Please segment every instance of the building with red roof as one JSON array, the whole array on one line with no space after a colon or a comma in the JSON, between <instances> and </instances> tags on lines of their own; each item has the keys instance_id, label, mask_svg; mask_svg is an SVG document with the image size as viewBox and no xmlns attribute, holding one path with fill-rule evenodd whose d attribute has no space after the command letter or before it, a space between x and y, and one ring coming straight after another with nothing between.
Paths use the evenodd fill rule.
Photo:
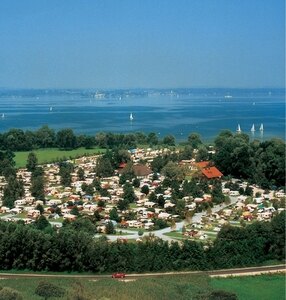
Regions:
<instances>
[{"instance_id":1,"label":"building with red roof","mask_svg":"<svg viewBox=\"0 0 286 300\"><path fill-rule=\"evenodd\" d=\"M219 178L220 178L224 175L214 166L210 167L207 167L202 169L202 174L208 178L208 179Z\"/></svg>"},{"instance_id":2,"label":"building with red roof","mask_svg":"<svg viewBox=\"0 0 286 300\"><path fill-rule=\"evenodd\" d=\"M197 161L196 166L201 169L208 167L210 164L210 162L208 161L200 161L202 162L198 162Z\"/></svg>"}]
</instances>

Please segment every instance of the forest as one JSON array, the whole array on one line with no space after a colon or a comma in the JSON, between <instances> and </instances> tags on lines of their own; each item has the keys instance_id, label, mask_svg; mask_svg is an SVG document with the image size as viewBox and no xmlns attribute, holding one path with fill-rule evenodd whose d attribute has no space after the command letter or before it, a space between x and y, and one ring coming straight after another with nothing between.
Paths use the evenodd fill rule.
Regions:
<instances>
[{"instance_id":1,"label":"forest","mask_svg":"<svg viewBox=\"0 0 286 300\"><path fill-rule=\"evenodd\" d=\"M13 223L0 221L0 270L7 270L15 269L20 270L47 271L69 271L104 273L119 272L150 272L176 270L203 270L252 266L261 264L269 260L283 260L285 256L285 212L281 212L269 222L257 222L242 228L238 227L224 226L213 243L208 245L188 240L168 243L152 235L146 236L141 243L126 243L121 241L110 243L104 236L97 239L93 237L94 233L92 220L85 218L77 220L71 223L65 223L61 229L55 230L45 218L40 218L33 224L24 226L23 222Z\"/></svg>"}]
</instances>

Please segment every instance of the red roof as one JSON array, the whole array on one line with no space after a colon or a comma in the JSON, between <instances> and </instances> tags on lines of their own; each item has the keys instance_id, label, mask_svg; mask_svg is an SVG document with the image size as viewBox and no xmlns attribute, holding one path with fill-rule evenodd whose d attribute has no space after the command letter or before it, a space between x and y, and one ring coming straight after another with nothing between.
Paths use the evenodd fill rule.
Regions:
<instances>
[{"instance_id":1,"label":"red roof","mask_svg":"<svg viewBox=\"0 0 286 300\"><path fill-rule=\"evenodd\" d=\"M198 167L202 169L207 167L208 165L209 167L210 162L208 161L201 161L203 162L198 162L196 163L197 167Z\"/></svg>"},{"instance_id":2,"label":"red roof","mask_svg":"<svg viewBox=\"0 0 286 300\"><path fill-rule=\"evenodd\" d=\"M202 171L202 172L208 179L215 178L219 178L223 176L223 174L215 167L207 167L209 168L204 168Z\"/></svg>"},{"instance_id":3,"label":"red roof","mask_svg":"<svg viewBox=\"0 0 286 300\"><path fill-rule=\"evenodd\" d=\"M122 162L119 164L119 168L124 168L127 164L128 163Z\"/></svg>"}]
</instances>

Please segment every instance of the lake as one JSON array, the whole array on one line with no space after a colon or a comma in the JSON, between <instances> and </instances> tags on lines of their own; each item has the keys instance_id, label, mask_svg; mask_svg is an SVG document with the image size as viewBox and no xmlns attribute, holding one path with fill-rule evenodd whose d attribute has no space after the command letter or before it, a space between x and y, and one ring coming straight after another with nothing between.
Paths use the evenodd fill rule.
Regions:
<instances>
[{"instance_id":1,"label":"lake","mask_svg":"<svg viewBox=\"0 0 286 300\"><path fill-rule=\"evenodd\" d=\"M235 132L239 123L243 132L249 134L252 138L267 139L274 137L285 139L285 89L191 89L183 92L175 90L168 93L164 93L153 91L142 95L124 94L120 96L113 95L102 98L95 98L93 92L83 93L75 92L51 93L42 91L33 93L21 93L21 91L4 91L0 96L0 132L6 131L12 128L20 128L24 130L35 130L45 124L54 129L71 128L77 133L92 134L103 131L117 132L156 132L160 138L168 134L174 135L178 141L186 140L190 132L198 132L204 141L212 141L221 130L228 129ZM265 126L262 136L259 128L261 123ZM250 130L254 123L256 130L253 134ZM132 122L130 118L131 112L133 116Z\"/></svg>"}]
</instances>

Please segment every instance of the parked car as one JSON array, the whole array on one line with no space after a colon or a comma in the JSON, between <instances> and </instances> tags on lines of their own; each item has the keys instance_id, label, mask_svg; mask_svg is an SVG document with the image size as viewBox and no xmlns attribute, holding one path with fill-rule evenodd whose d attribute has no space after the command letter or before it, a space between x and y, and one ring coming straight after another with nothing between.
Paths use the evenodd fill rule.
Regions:
<instances>
[{"instance_id":1,"label":"parked car","mask_svg":"<svg viewBox=\"0 0 286 300\"><path fill-rule=\"evenodd\" d=\"M113 273L112 276L112 278L125 278L126 274L124 273Z\"/></svg>"}]
</instances>

